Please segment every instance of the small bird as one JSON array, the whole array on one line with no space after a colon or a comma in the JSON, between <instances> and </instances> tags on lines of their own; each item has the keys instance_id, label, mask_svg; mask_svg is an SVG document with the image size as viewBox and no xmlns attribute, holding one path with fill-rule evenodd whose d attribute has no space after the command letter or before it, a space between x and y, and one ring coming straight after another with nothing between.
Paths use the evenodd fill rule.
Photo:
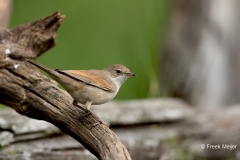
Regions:
<instances>
[{"instance_id":1,"label":"small bird","mask_svg":"<svg viewBox=\"0 0 240 160\"><path fill-rule=\"evenodd\" d=\"M122 84L131 76L137 76L128 69L128 68L123 65L119 64L114 64L102 70L58 70L60 69L53 70L47 67L40 64L33 60L27 60L27 61L46 72L50 76L65 88L68 93L74 98L73 105L78 106L78 103L82 104L89 110L92 104L95 105L99 105L107 102L111 100L115 97L119 90Z\"/></svg>"}]
</instances>

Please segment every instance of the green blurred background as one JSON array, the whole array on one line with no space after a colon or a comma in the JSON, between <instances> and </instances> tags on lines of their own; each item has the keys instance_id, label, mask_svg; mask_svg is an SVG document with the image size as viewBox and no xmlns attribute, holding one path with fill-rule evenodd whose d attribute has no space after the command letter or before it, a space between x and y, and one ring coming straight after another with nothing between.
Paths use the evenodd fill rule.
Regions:
<instances>
[{"instance_id":1,"label":"green blurred background","mask_svg":"<svg viewBox=\"0 0 240 160\"><path fill-rule=\"evenodd\" d=\"M159 96L159 87L157 77L157 73L158 57L162 47L164 35L171 5L170 1L166 0L128 0L116 1L112 0L96 1L71 0L67 1L63 0L54 1L44 0L39 1L25 0L18 1L13 1L12 14L10 21L9 28L22 24L28 23L45 16L49 15L58 10L66 16L61 26L58 31L56 46L40 57L37 61L51 68L65 69L102 69L112 64L117 63L125 65L133 72L137 74L137 77L130 78L123 86L115 99L135 99Z\"/></svg>"}]
</instances>

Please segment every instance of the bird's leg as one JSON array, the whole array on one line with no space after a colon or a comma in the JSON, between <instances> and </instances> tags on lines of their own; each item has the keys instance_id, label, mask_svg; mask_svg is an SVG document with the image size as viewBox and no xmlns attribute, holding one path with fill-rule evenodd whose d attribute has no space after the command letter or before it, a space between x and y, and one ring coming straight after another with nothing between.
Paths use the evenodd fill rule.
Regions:
<instances>
[{"instance_id":1,"label":"bird's leg","mask_svg":"<svg viewBox=\"0 0 240 160\"><path fill-rule=\"evenodd\" d=\"M92 102L91 101L87 101L85 105L84 104L84 108L87 109L84 111L88 112L84 115L80 117L80 119L86 116L92 115L98 122L93 124L94 127L99 124L103 124L107 126L108 128L109 126L102 121L99 117L92 112L91 113L90 109ZM73 103L77 103L75 102L77 101L73 102Z\"/></svg>"},{"instance_id":2,"label":"bird's leg","mask_svg":"<svg viewBox=\"0 0 240 160\"><path fill-rule=\"evenodd\" d=\"M93 128L94 127L99 124L103 124L107 126L108 128L109 126L102 121L97 115L90 111L90 109L92 102L88 101L85 105L85 106L89 111L90 112L91 112L94 117L98 122L93 124Z\"/></svg>"},{"instance_id":3,"label":"bird's leg","mask_svg":"<svg viewBox=\"0 0 240 160\"><path fill-rule=\"evenodd\" d=\"M91 105L91 103L90 103L90 106L86 106L87 103L86 103L85 106L81 106L81 105L79 105L79 103L75 100L72 103L75 106L79 108L84 109L84 111L87 113L80 117L79 119L81 119L83 117L90 115L91 113L90 110L88 108L90 108ZM88 105L89 105L89 102ZM87 107L89 107L87 108Z\"/></svg>"},{"instance_id":4,"label":"bird's leg","mask_svg":"<svg viewBox=\"0 0 240 160\"><path fill-rule=\"evenodd\" d=\"M87 101L85 105L84 104L85 109L86 107L89 111L92 103L91 101Z\"/></svg>"},{"instance_id":5,"label":"bird's leg","mask_svg":"<svg viewBox=\"0 0 240 160\"><path fill-rule=\"evenodd\" d=\"M77 107L79 108L83 108L83 106L79 105L79 103L75 100L73 100L72 104Z\"/></svg>"},{"instance_id":6,"label":"bird's leg","mask_svg":"<svg viewBox=\"0 0 240 160\"><path fill-rule=\"evenodd\" d=\"M90 115L92 113L84 106L79 105L79 104L75 99L72 103L73 105L84 110L86 113L78 118L81 119L84 117L86 117ZM90 107L89 106L89 108L90 108Z\"/></svg>"}]
</instances>

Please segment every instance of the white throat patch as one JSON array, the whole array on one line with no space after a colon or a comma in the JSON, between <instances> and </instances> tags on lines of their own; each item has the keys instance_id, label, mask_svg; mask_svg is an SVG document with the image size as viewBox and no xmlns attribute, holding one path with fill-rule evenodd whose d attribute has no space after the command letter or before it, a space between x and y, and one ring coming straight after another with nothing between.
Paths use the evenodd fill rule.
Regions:
<instances>
[{"instance_id":1,"label":"white throat patch","mask_svg":"<svg viewBox=\"0 0 240 160\"><path fill-rule=\"evenodd\" d=\"M117 90L119 90L121 86L128 78L128 76L122 75L123 76L119 76L111 79L116 83L117 87Z\"/></svg>"}]
</instances>

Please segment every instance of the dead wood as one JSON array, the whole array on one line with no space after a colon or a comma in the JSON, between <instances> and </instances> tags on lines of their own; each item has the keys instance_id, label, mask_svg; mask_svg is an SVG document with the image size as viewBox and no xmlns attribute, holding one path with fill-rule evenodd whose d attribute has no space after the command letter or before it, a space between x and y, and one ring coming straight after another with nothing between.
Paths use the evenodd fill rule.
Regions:
<instances>
[{"instance_id":1,"label":"dead wood","mask_svg":"<svg viewBox=\"0 0 240 160\"><path fill-rule=\"evenodd\" d=\"M56 37L56 32L61 22L64 18L58 11L56 13L38 20L29 24L18 26L10 30L4 29L0 29L0 103L10 106L20 114L36 119L46 120L59 128L64 132L68 134L78 141L99 159L123 160L127 160L131 159L127 150L114 133L114 132L104 125L92 125L98 123L98 118L92 114L86 116L86 111L82 108L78 108L72 105L73 99L64 91L58 88L56 83L42 75L35 67L25 61L27 59L35 59L55 45Z\"/></svg>"}]
</instances>

